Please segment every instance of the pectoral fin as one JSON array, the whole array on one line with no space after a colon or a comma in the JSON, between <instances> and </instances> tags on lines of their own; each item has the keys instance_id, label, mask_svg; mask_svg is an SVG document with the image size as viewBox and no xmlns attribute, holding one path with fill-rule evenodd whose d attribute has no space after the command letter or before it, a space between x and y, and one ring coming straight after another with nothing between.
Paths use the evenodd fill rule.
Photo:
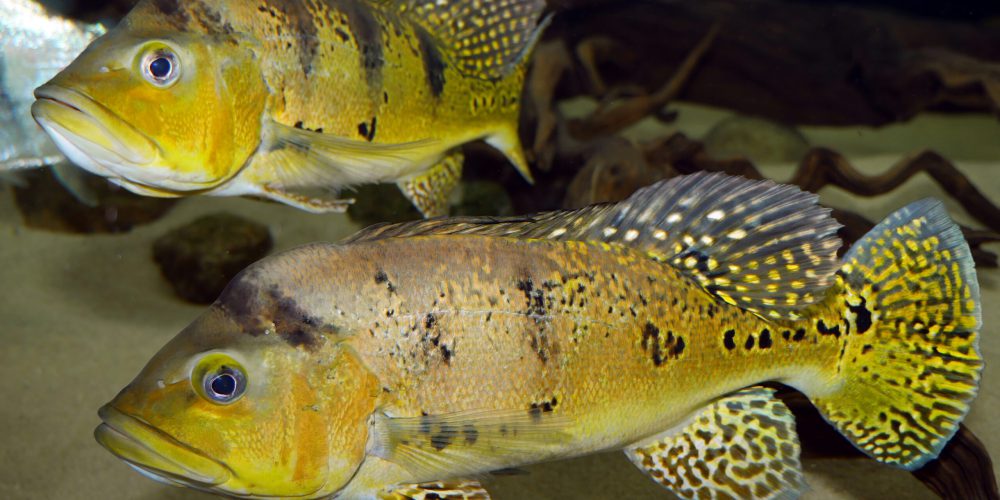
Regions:
<instances>
[{"instance_id":1,"label":"pectoral fin","mask_svg":"<svg viewBox=\"0 0 1000 500\"><path fill-rule=\"evenodd\" d=\"M785 405L775 397L771 389L752 387L722 398L692 417L685 427L665 433L626 449L626 454L634 464L676 495L685 499L739 499L744 498L771 499L799 497L805 485L799 459L800 447L794 427L794 417Z\"/></svg>"},{"instance_id":2,"label":"pectoral fin","mask_svg":"<svg viewBox=\"0 0 1000 500\"><path fill-rule=\"evenodd\" d=\"M426 218L448 215L448 197L460 181L464 156L459 148L451 151L436 164L429 169L411 178L398 181L397 184L402 192Z\"/></svg>"},{"instance_id":3,"label":"pectoral fin","mask_svg":"<svg viewBox=\"0 0 1000 500\"><path fill-rule=\"evenodd\" d=\"M430 483L398 485L389 491L379 495L380 500L428 500L432 499L451 500L490 500L490 495L478 481L443 481Z\"/></svg>"},{"instance_id":4,"label":"pectoral fin","mask_svg":"<svg viewBox=\"0 0 1000 500\"><path fill-rule=\"evenodd\" d=\"M394 181L398 178L398 172L415 162L428 157L441 149L433 139L391 144L364 141L341 137L332 134L302 129L270 121L265 124L264 140L253 167L259 183L269 183L283 187L320 187L337 188L365 183Z\"/></svg>"},{"instance_id":5,"label":"pectoral fin","mask_svg":"<svg viewBox=\"0 0 1000 500\"><path fill-rule=\"evenodd\" d=\"M473 476L523 463L527 460L534 461L544 459L548 451L570 438L566 431L571 419L548 412L534 412L527 409L509 410L481 410L411 417L393 417L382 415L376 418L374 455L402 466L416 477L424 478Z\"/></svg>"}]
</instances>

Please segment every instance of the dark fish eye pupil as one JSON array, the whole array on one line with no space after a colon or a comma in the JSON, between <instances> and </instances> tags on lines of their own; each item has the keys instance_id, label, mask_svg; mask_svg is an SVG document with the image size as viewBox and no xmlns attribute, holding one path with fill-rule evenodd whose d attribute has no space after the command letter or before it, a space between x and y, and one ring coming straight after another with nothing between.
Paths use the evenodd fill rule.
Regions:
<instances>
[{"instance_id":1,"label":"dark fish eye pupil","mask_svg":"<svg viewBox=\"0 0 1000 500\"><path fill-rule=\"evenodd\" d=\"M237 382L234 376L228 373L224 373L214 378L211 382L211 389L216 394L223 397L229 397L233 395L236 389Z\"/></svg>"},{"instance_id":2,"label":"dark fish eye pupil","mask_svg":"<svg viewBox=\"0 0 1000 500\"><path fill-rule=\"evenodd\" d=\"M149 67L150 74L156 78L161 79L165 78L170 74L172 65L170 60L165 57L159 57L150 62Z\"/></svg>"}]
</instances>

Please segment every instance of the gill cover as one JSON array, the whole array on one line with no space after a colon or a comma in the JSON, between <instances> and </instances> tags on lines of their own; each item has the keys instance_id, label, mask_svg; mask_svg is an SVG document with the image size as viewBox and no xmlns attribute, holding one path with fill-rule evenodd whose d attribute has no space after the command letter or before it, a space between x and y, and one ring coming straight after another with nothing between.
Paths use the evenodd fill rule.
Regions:
<instances>
[{"instance_id":1,"label":"gill cover","mask_svg":"<svg viewBox=\"0 0 1000 500\"><path fill-rule=\"evenodd\" d=\"M236 175L259 144L261 118L267 90L251 49L240 42L238 33L215 26L207 12L191 12L200 2L185 3L167 14L150 2L142 2L115 28L96 41L68 67L36 91L37 100L33 114L69 157L85 168L145 195L176 196L180 193L213 189Z\"/></svg>"},{"instance_id":2,"label":"gill cover","mask_svg":"<svg viewBox=\"0 0 1000 500\"><path fill-rule=\"evenodd\" d=\"M373 411L378 384L351 353L333 342L310 348L290 343L279 335L266 335L232 319L215 306L166 345L113 401L101 410L103 424L96 432L99 443L145 474L168 482L239 496L315 497L332 494L349 481L364 459L368 434L367 422Z\"/></svg>"}]
</instances>

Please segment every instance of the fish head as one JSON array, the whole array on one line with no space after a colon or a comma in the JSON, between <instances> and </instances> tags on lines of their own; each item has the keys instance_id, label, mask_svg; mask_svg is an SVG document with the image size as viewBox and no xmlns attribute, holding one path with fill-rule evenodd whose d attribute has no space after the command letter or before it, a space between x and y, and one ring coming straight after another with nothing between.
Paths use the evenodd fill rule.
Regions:
<instances>
[{"instance_id":1,"label":"fish head","mask_svg":"<svg viewBox=\"0 0 1000 500\"><path fill-rule=\"evenodd\" d=\"M170 197L212 190L233 178L248 161L260 142L262 113L268 91L251 47L241 41L230 26L201 11L176 10L168 14L155 7L158 2L142 2L116 27L92 43L70 65L36 90L31 114L72 162L142 195Z\"/></svg>"},{"instance_id":2,"label":"fish head","mask_svg":"<svg viewBox=\"0 0 1000 500\"><path fill-rule=\"evenodd\" d=\"M103 422L95 431L97 442L145 476L170 484L238 497L316 497L328 495L347 485L364 460L375 401L380 391L377 381L350 350L333 341L309 349L276 333L248 330L244 321L234 320L228 312L214 306L159 351L134 380L98 412Z\"/></svg>"}]
</instances>

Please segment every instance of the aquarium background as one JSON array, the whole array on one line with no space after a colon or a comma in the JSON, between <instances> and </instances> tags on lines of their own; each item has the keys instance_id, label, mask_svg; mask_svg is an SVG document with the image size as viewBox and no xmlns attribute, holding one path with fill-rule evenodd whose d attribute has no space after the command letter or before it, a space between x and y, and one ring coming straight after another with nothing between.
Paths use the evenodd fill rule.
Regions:
<instances>
[{"instance_id":1,"label":"aquarium background","mask_svg":"<svg viewBox=\"0 0 1000 500\"><path fill-rule=\"evenodd\" d=\"M203 215L226 212L266 225L273 239L273 254L312 241L338 241L364 226L346 215L310 215L285 206L247 199L202 197L181 200L161 217L119 233L74 234L30 227L9 182L0 191L0 433L0 498L121 498L150 500L209 498L203 493L161 485L144 478L96 444L92 436L99 407L113 397L161 347L205 308L179 299L153 260L153 242L164 234ZM952 161L993 203L1000 203L1000 124L996 113L940 110L922 112L912 119L879 127L809 125L796 127L809 146L822 146L838 152L866 174L879 174L913 153L930 148ZM487 486L496 499L633 498L670 498L668 494L631 465L621 453L610 453L527 467L519 474L497 476ZM806 458L803 462L810 489L804 498L935 498L933 493L907 472L863 459ZM965 423L982 440L990 454L1000 455L1000 434L996 419L1000 404L1000 272L997 268L978 268L984 315L981 348L986 364L979 394ZM924 173L887 194L867 199L830 186L820 192L822 204L851 210L875 221L907 203L929 196L943 199L951 215L963 225L979 228L983 226ZM623 136L640 143L680 131L690 138L705 138L714 126L735 114L731 110L680 101L668 105L677 117L672 121L647 119L629 128ZM939 19L1000 28L1000 6L973 2L921 3L918 7L904 1L855 2L851 5L871 4L935 21ZM566 188L542 183L534 187L509 179L509 167L488 158L468 167L467 178L490 181L518 191L507 200L489 196L476 202L487 210L518 210L518 198L560 199L544 189ZM62 11L91 20L116 18L128 1L95 10L68 1L54 2ZM762 155L754 161L765 175L779 181L790 179L797 162ZM749 151L775 151L788 136L783 132L752 134L751 144L734 144ZM597 106L594 98L578 97L558 104L565 117L585 116ZM1000 244L992 243L982 248L998 253ZM117 217L110 208L104 216Z\"/></svg>"}]
</instances>

